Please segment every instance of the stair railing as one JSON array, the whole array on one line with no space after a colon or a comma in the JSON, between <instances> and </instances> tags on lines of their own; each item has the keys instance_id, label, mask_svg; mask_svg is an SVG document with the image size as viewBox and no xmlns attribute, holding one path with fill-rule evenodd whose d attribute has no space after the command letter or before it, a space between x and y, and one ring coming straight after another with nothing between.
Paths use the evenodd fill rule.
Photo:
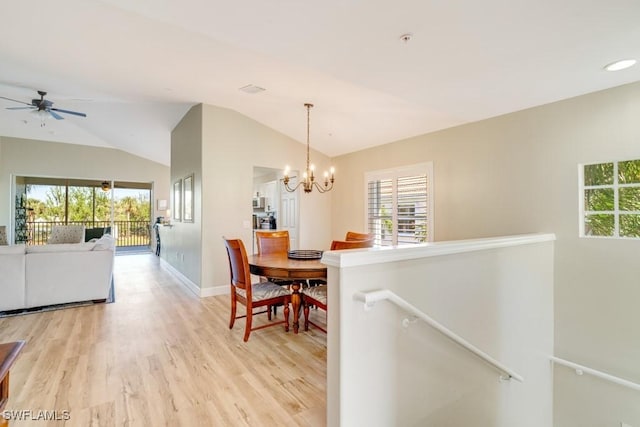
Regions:
<instances>
[{"instance_id":1,"label":"stair railing","mask_svg":"<svg viewBox=\"0 0 640 427\"><path fill-rule=\"evenodd\" d=\"M516 379L517 381L524 382L523 377L510 368L506 366L441 324L431 317L396 294L389 290L378 290L353 293L353 299L364 303L365 310L370 310L377 302L385 300L390 301L407 312L415 319L420 319L439 332L448 338L486 362L503 374L501 377L502 380ZM403 325L406 326L413 321L406 317L403 321Z\"/></svg>"},{"instance_id":2,"label":"stair railing","mask_svg":"<svg viewBox=\"0 0 640 427\"><path fill-rule=\"evenodd\" d=\"M614 376L610 374L569 361L554 356L550 356L550 360L554 363L559 364L574 369L577 375L582 375L586 373L599 378L609 381L613 383L639 391L640 391L640 384Z\"/></svg>"}]
</instances>

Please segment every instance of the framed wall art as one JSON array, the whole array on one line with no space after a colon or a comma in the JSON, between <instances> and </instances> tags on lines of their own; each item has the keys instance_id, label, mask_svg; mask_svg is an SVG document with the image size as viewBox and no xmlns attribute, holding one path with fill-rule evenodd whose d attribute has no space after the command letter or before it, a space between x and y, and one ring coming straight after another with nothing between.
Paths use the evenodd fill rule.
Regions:
<instances>
[{"instance_id":1,"label":"framed wall art","mask_svg":"<svg viewBox=\"0 0 640 427\"><path fill-rule=\"evenodd\" d=\"M173 183L173 219L177 221L181 221L181 216L182 210L181 206L182 200L182 180L180 179Z\"/></svg>"},{"instance_id":2,"label":"framed wall art","mask_svg":"<svg viewBox=\"0 0 640 427\"><path fill-rule=\"evenodd\" d=\"M194 222L194 175L192 174L184 178L183 183L183 222Z\"/></svg>"}]
</instances>

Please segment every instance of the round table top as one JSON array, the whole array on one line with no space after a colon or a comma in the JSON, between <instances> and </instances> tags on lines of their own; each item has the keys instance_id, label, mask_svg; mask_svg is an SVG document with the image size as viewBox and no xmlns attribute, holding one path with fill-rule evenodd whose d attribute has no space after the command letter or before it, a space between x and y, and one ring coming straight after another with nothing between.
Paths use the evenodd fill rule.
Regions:
<instances>
[{"instance_id":1,"label":"round table top","mask_svg":"<svg viewBox=\"0 0 640 427\"><path fill-rule=\"evenodd\" d=\"M319 259L294 259L288 258L287 254L267 254L265 255L249 255L248 260L252 274L260 275L266 277L285 279L306 279L315 278L322 279L327 277L327 266L321 263Z\"/></svg>"}]
</instances>

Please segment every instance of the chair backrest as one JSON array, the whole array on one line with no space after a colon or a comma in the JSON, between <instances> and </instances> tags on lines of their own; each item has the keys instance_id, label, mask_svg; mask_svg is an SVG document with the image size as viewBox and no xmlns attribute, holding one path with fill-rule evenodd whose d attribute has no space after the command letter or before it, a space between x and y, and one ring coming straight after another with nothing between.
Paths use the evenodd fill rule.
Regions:
<instances>
[{"instance_id":1,"label":"chair backrest","mask_svg":"<svg viewBox=\"0 0 640 427\"><path fill-rule=\"evenodd\" d=\"M245 290L247 294L247 300L251 302L251 279L249 266L246 251L242 240L238 239L229 239L223 238L224 240L229 260L230 276L231 285Z\"/></svg>"},{"instance_id":2,"label":"chair backrest","mask_svg":"<svg viewBox=\"0 0 640 427\"><path fill-rule=\"evenodd\" d=\"M277 231L273 232L263 231L257 231L255 232L258 254L262 255L267 254L280 253L287 254L290 247L289 233L285 230L286 231Z\"/></svg>"},{"instance_id":3,"label":"chair backrest","mask_svg":"<svg viewBox=\"0 0 640 427\"><path fill-rule=\"evenodd\" d=\"M370 240L374 238L375 237L371 234L361 233L350 231L349 230L346 234L345 240L347 241L366 240Z\"/></svg>"},{"instance_id":4,"label":"chair backrest","mask_svg":"<svg viewBox=\"0 0 640 427\"><path fill-rule=\"evenodd\" d=\"M368 240L357 240L347 241L333 240L331 246L331 250L338 250L353 249L368 248L373 247L374 242L373 238Z\"/></svg>"}]
</instances>

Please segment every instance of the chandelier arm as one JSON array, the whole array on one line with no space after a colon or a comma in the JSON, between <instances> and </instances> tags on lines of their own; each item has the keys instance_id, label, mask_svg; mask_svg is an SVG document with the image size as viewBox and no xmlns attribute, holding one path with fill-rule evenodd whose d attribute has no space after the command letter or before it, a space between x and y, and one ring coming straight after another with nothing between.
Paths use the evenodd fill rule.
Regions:
<instances>
[{"instance_id":1,"label":"chandelier arm","mask_svg":"<svg viewBox=\"0 0 640 427\"><path fill-rule=\"evenodd\" d=\"M319 193L323 193L327 192L331 190L333 186L333 184L332 182L330 186L322 186L324 185L317 183L319 182L314 182L313 185L317 189Z\"/></svg>"},{"instance_id":2,"label":"chandelier arm","mask_svg":"<svg viewBox=\"0 0 640 427\"><path fill-rule=\"evenodd\" d=\"M285 190L289 192L295 192L302 184L303 186L305 182L304 180L299 182L298 183L298 184L293 187L291 187L287 184L289 183L284 183Z\"/></svg>"}]
</instances>

